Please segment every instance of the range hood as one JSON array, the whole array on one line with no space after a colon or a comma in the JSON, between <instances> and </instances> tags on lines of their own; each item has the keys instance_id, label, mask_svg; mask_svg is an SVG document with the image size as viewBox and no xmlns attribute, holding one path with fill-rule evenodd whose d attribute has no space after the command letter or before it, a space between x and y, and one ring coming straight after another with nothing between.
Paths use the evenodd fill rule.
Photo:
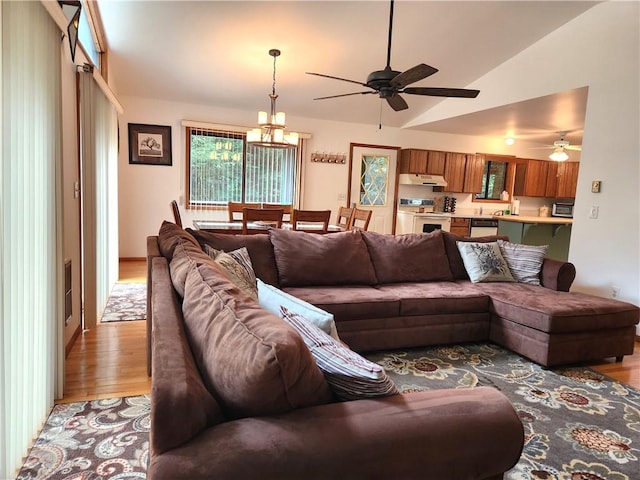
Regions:
<instances>
[{"instance_id":1,"label":"range hood","mask_svg":"<svg viewBox=\"0 0 640 480\"><path fill-rule=\"evenodd\" d=\"M436 186L441 186L443 187L447 186L447 183L443 176L439 175L419 174L399 174L399 185L413 185Z\"/></svg>"}]
</instances>

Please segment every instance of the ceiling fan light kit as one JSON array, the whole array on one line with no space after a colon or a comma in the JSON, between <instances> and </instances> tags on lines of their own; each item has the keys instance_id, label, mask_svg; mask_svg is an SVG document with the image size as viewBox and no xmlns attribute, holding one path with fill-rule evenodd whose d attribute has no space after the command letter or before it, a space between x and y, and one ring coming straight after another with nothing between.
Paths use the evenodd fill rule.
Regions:
<instances>
[{"instance_id":1,"label":"ceiling fan light kit","mask_svg":"<svg viewBox=\"0 0 640 480\"><path fill-rule=\"evenodd\" d=\"M479 90L437 87L406 87L409 85L424 79L436 73L438 69L423 63L415 66L403 72L392 70L390 63L394 4L394 0L391 0L389 20L387 58L385 69L375 71L369 74L366 82L362 82L324 74L311 72L305 72L308 74L352 83L366 87L371 90L313 98L319 100L365 94L377 94L380 98L385 99L391 108L395 111L400 111L408 108L408 103L398 94L420 95L442 97L475 98L479 94Z\"/></svg>"},{"instance_id":2,"label":"ceiling fan light kit","mask_svg":"<svg viewBox=\"0 0 640 480\"><path fill-rule=\"evenodd\" d=\"M246 132L246 139L248 143L252 145L273 148L292 148L297 146L299 142L299 136L297 132L285 132L286 128L285 112L277 112L276 103L278 96L275 91L276 77L276 58L282 53L277 49L271 49L268 54L273 57L273 78L272 91L269 96L270 100L270 112L262 111L258 111L258 128L254 128Z\"/></svg>"},{"instance_id":3,"label":"ceiling fan light kit","mask_svg":"<svg viewBox=\"0 0 640 480\"><path fill-rule=\"evenodd\" d=\"M549 159L556 161L565 161L569 158L568 154L564 151L564 147L559 147L555 149L553 153L549 155Z\"/></svg>"}]
</instances>

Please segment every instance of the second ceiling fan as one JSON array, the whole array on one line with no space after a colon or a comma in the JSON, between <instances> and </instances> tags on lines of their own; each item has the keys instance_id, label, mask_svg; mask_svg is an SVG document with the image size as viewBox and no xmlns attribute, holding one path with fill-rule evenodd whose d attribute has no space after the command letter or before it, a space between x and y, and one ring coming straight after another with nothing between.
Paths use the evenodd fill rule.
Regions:
<instances>
[{"instance_id":1,"label":"second ceiling fan","mask_svg":"<svg viewBox=\"0 0 640 480\"><path fill-rule=\"evenodd\" d=\"M409 87L407 86L437 73L438 69L423 63L415 66L403 72L392 70L390 63L394 4L394 0L391 0L390 5L387 57L385 69L372 72L367 76L367 83L319 73L305 72L308 74L358 84L371 90L315 98L314 100L319 100L364 94L378 94L380 98L385 99L393 110L400 111L408 108L408 104L400 95L401 93L415 95L443 97L474 98L479 94L479 90L437 87Z\"/></svg>"}]
</instances>

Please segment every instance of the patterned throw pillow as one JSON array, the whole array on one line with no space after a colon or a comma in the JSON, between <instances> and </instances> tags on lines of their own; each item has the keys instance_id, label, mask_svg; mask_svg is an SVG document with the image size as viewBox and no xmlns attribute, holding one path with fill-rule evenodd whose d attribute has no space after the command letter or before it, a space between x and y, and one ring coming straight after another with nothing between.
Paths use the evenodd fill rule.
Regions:
<instances>
[{"instance_id":1,"label":"patterned throw pillow","mask_svg":"<svg viewBox=\"0 0 640 480\"><path fill-rule=\"evenodd\" d=\"M271 285L265 283L257 278L258 296L258 301L261 306L275 315L282 317L281 307L283 306L289 310L300 315L306 320L310 322L335 339L339 340L333 314L319 308L307 302L289 294Z\"/></svg>"},{"instance_id":2,"label":"patterned throw pillow","mask_svg":"<svg viewBox=\"0 0 640 480\"><path fill-rule=\"evenodd\" d=\"M281 307L282 318L297 330L314 357L317 365L324 374L335 395L342 400L353 400L383 396L387 396L399 393L395 385L387 375L382 367L362 357L334 339L296 313L290 311L285 307Z\"/></svg>"},{"instance_id":3,"label":"patterned throw pillow","mask_svg":"<svg viewBox=\"0 0 640 480\"><path fill-rule=\"evenodd\" d=\"M513 243L499 239L497 242L513 276L517 282L535 285L540 285L540 281L539 277L545 255L548 249L548 245L536 246Z\"/></svg>"},{"instance_id":4,"label":"patterned throw pillow","mask_svg":"<svg viewBox=\"0 0 640 480\"><path fill-rule=\"evenodd\" d=\"M476 242L459 242L456 243L461 255L466 270L472 283L487 282L514 282L514 279L497 243L497 242L480 243Z\"/></svg>"},{"instance_id":5,"label":"patterned throw pillow","mask_svg":"<svg viewBox=\"0 0 640 480\"><path fill-rule=\"evenodd\" d=\"M245 247L229 252L225 252L221 250L216 250L208 245L205 245L205 251L215 262L223 268L232 282L254 300L258 301L258 293L257 289L256 278L247 249Z\"/></svg>"}]
</instances>

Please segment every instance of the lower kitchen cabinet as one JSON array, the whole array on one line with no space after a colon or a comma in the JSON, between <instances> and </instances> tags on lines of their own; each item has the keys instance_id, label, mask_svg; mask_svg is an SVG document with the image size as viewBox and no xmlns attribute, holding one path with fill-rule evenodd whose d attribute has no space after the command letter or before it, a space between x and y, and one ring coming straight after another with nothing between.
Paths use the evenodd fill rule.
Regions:
<instances>
[{"instance_id":1,"label":"lower kitchen cabinet","mask_svg":"<svg viewBox=\"0 0 640 480\"><path fill-rule=\"evenodd\" d=\"M571 232L571 224L529 223L516 222L500 220L498 226L498 235L504 235L508 236L510 242L531 245L549 245L546 257L562 261L568 261L568 255Z\"/></svg>"},{"instance_id":2,"label":"lower kitchen cabinet","mask_svg":"<svg viewBox=\"0 0 640 480\"><path fill-rule=\"evenodd\" d=\"M451 222L450 232L456 235L465 237L469 237L470 219L466 218L452 217Z\"/></svg>"}]
</instances>

